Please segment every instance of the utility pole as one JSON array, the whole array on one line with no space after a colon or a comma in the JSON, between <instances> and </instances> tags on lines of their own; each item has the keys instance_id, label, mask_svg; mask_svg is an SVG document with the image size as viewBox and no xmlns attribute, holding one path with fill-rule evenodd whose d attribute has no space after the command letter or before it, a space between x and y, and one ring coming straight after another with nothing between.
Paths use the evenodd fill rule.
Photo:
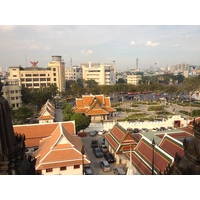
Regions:
<instances>
[{"instance_id":1,"label":"utility pole","mask_svg":"<svg viewBox=\"0 0 200 200\"><path fill-rule=\"evenodd\" d=\"M152 153L153 151L152 156L152 175L154 175L154 153L155 145L155 141L153 137L152 144Z\"/></svg>"}]
</instances>

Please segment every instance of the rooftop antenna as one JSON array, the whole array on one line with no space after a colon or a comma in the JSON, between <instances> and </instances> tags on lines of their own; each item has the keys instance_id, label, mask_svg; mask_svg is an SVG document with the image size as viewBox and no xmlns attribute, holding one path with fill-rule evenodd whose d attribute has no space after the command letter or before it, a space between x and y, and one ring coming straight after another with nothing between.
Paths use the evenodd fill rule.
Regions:
<instances>
[{"instance_id":1,"label":"rooftop antenna","mask_svg":"<svg viewBox=\"0 0 200 200\"><path fill-rule=\"evenodd\" d=\"M138 70L138 61L139 59L137 57L136 62L136 70Z\"/></svg>"}]
</instances>

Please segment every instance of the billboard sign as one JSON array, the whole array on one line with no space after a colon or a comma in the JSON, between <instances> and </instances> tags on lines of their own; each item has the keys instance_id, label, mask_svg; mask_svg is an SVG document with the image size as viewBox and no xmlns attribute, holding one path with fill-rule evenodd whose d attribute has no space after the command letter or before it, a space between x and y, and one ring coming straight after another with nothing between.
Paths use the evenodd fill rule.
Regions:
<instances>
[{"instance_id":1,"label":"billboard sign","mask_svg":"<svg viewBox=\"0 0 200 200\"><path fill-rule=\"evenodd\" d=\"M197 75L196 68L197 70L197 66L193 65L191 66L189 66L188 69L188 76L193 76Z\"/></svg>"}]
</instances>

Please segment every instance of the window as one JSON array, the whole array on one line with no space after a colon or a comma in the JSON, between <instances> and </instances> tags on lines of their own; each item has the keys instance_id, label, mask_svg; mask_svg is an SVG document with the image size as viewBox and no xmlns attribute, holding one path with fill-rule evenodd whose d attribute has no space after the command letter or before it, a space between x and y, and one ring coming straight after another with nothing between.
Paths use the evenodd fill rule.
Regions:
<instances>
[{"instance_id":1,"label":"window","mask_svg":"<svg viewBox=\"0 0 200 200\"><path fill-rule=\"evenodd\" d=\"M29 74L25 74L26 77L31 77L33 75Z\"/></svg>"},{"instance_id":2,"label":"window","mask_svg":"<svg viewBox=\"0 0 200 200\"><path fill-rule=\"evenodd\" d=\"M80 165L74 165L74 169L76 169L80 168Z\"/></svg>"},{"instance_id":3,"label":"window","mask_svg":"<svg viewBox=\"0 0 200 200\"><path fill-rule=\"evenodd\" d=\"M52 168L48 168L47 170L46 168L46 173L52 172L54 170Z\"/></svg>"},{"instance_id":4,"label":"window","mask_svg":"<svg viewBox=\"0 0 200 200\"><path fill-rule=\"evenodd\" d=\"M13 77L17 77L17 75L13 75Z\"/></svg>"},{"instance_id":5,"label":"window","mask_svg":"<svg viewBox=\"0 0 200 200\"><path fill-rule=\"evenodd\" d=\"M56 76L56 73L53 73L53 76Z\"/></svg>"},{"instance_id":6,"label":"window","mask_svg":"<svg viewBox=\"0 0 200 200\"><path fill-rule=\"evenodd\" d=\"M67 169L67 167L65 165L64 167L60 167L60 171L63 171Z\"/></svg>"},{"instance_id":7,"label":"window","mask_svg":"<svg viewBox=\"0 0 200 200\"><path fill-rule=\"evenodd\" d=\"M56 81L56 78L54 78L54 81Z\"/></svg>"},{"instance_id":8,"label":"window","mask_svg":"<svg viewBox=\"0 0 200 200\"><path fill-rule=\"evenodd\" d=\"M56 68L53 68L53 71L56 71Z\"/></svg>"}]
</instances>

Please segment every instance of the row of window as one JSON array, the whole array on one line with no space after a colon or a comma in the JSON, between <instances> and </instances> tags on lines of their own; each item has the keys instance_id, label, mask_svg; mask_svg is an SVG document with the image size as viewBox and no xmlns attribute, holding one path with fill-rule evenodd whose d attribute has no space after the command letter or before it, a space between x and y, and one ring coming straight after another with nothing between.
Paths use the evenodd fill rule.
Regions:
<instances>
[{"instance_id":1,"label":"row of window","mask_svg":"<svg viewBox=\"0 0 200 200\"><path fill-rule=\"evenodd\" d=\"M60 171L64 171L67 170L67 167L65 166L61 167L60 166ZM46 173L53 172L53 168L48 168L47 170L46 168ZM76 169L80 168L80 165L74 165L74 169Z\"/></svg>"},{"instance_id":2,"label":"row of window","mask_svg":"<svg viewBox=\"0 0 200 200\"><path fill-rule=\"evenodd\" d=\"M27 79L22 78L21 80L22 82L27 81L25 82L39 81L49 81L52 79L48 78L39 78L41 79L37 78L25 78Z\"/></svg>"}]
</instances>

